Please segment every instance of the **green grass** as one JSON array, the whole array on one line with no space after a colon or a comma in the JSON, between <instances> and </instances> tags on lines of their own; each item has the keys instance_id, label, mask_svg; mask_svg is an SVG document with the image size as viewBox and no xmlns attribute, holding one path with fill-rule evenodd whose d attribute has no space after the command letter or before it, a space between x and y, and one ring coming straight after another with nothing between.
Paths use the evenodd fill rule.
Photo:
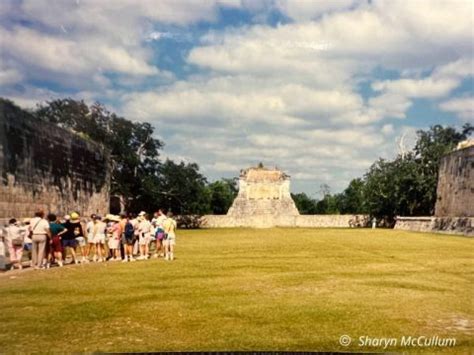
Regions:
<instances>
[{"instance_id":1,"label":"green grass","mask_svg":"<svg viewBox=\"0 0 474 355\"><path fill-rule=\"evenodd\" d=\"M187 350L323 350L382 351L382 347L358 347L359 336L398 338L402 336L432 336L457 338L455 352L471 350L472 344L474 309L472 299L474 241L467 238L387 230L285 229L254 230L250 229L179 231L175 262L166 262L162 259L129 263L104 263L0 275L0 352L152 351ZM339 337L344 334L351 336L355 340L347 349L339 345ZM386 350L424 350L429 352L449 349L405 348L397 346Z\"/></svg>"}]
</instances>

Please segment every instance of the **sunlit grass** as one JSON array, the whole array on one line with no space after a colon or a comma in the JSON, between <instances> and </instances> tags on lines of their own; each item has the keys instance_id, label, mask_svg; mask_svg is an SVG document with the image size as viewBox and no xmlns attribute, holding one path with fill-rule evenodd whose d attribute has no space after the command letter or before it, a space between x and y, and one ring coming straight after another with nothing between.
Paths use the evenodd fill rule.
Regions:
<instances>
[{"instance_id":1,"label":"sunlit grass","mask_svg":"<svg viewBox=\"0 0 474 355\"><path fill-rule=\"evenodd\" d=\"M472 345L473 317L473 241L467 238L387 230L283 229L231 229L179 231L175 262L166 262L162 259L123 264L119 263L95 264L0 275L0 352L95 351L212 350L334 350L379 351L383 348L358 347L358 337L366 335L371 337L432 336L456 338L456 351L468 351ZM347 349L339 345L339 337L344 334L351 336L354 342ZM411 350L393 346L387 350Z\"/></svg>"}]
</instances>

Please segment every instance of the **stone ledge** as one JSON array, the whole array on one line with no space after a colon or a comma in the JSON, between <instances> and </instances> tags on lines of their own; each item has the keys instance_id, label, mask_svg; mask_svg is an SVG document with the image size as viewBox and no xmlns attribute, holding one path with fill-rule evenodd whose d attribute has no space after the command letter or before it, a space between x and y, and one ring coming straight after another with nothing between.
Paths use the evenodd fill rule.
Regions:
<instances>
[{"instance_id":1,"label":"stone ledge","mask_svg":"<svg viewBox=\"0 0 474 355\"><path fill-rule=\"evenodd\" d=\"M460 235L474 237L474 217L433 217L429 216L411 217L405 217L397 216L396 223L394 229L403 230L422 232L438 233Z\"/></svg>"},{"instance_id":2,"label":"stone ledge","mask_svg":"<svg viewBox=\"0 0 474 355\"><path fill-rule=\"evenodd\" d=\"M299 215L295 216L287 215L280 216L266 215L257 215L246 217L236 217L225 215L205 215L200 218L200 226L204 228L228 228L243 227L260 228L283 227L296 227L319 228L348 228L352 226L366 226L368 223L368 216L362 215Z\"/></svg>"}]
</instances>

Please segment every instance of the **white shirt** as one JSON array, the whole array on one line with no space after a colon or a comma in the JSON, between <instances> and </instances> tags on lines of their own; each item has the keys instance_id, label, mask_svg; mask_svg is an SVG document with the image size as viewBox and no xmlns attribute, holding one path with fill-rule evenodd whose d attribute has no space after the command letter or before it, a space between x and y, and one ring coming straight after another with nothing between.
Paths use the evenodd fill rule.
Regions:
<instances>
[{"instance_id":1,"label":"white shirt","mask_svg":"<svg viewBox=\"0 0 474 355\"><path fill-rule=\"evenodd\" d=\"M168 218L164 215L161 215L156 218L156 226L162 229L163 229L163 225L164 221Z\"/></svg>"},{"instance_id":2,"label":"white shirt","mask_svg":"<svg viewBox=\"0 0 474 355\"><path fill-rule=\"evenodd\" d=\"M86 226L86 232L89 238L92 238L94 233L94 223L93 221L89 221Z\"/></svg>"},{"instance_id":3,"label":"white shirt","mask_svg":"<svg viewBox=\"0 0 474 355\"><path fill-rule=\"evenodd\" d=\"M49 223L46 220L39 217L36 217L30 220L30 229L33 233L35 235L47 235L50 229Z\"/></svg>"},{"instance_id":4,"label":"white shirt","mask_svg":"<svg viewBox=\"0 0 474 355\"><path fill-rule=\"evenodd\" d=\"M106 232L107 226L104 222L100 221L98 221L96 226L94 226L96 230L96 234L95 235L101 236L105 236Z\"/></svg>"},{"instance_id":5,"label":"white shirt","mask_svg":"<svg viewBox=\"0 0 474 355\"><path fill-rule=\"evenodd\" d=\"M150 222L146 219L144 219L139 223L138 228L140 235L144 234L145 237L148 237L152 231L152 226Z\"/></svg>"}]
</instances>

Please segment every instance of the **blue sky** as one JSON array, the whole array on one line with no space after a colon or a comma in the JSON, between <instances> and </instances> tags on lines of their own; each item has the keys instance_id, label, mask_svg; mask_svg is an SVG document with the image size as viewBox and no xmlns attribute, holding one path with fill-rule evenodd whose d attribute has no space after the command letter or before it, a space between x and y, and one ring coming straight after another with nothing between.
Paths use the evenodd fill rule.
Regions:
<instances>
[{"instance_id":1,"label":"blue sky","mask_svg":"<svg viewBox=\"0 0 474 355\"><path fill-rule=\"evenodd\" d=\"M211 180L238 175L240 169L262 162L280 167L292 176L292 191L304 191L316 197L320 184L328 184L334 192L342 190L352 178L361 176L378 157L390 158L398 153L400 137L404 136L406 150L414 140L416 131L437 124L460 126L466 122L473 122L473 3L469 1L388 1L224 0L181 1L177 0L23 0L13 1L0 1L0 95L11 99L24 107L33 107L35 103L67 96L92 102L99 101L126 118L151 122L155 126L157 136L165 142L164 157L198 163L203 173Z\"/></svg>"}]
</instances>

